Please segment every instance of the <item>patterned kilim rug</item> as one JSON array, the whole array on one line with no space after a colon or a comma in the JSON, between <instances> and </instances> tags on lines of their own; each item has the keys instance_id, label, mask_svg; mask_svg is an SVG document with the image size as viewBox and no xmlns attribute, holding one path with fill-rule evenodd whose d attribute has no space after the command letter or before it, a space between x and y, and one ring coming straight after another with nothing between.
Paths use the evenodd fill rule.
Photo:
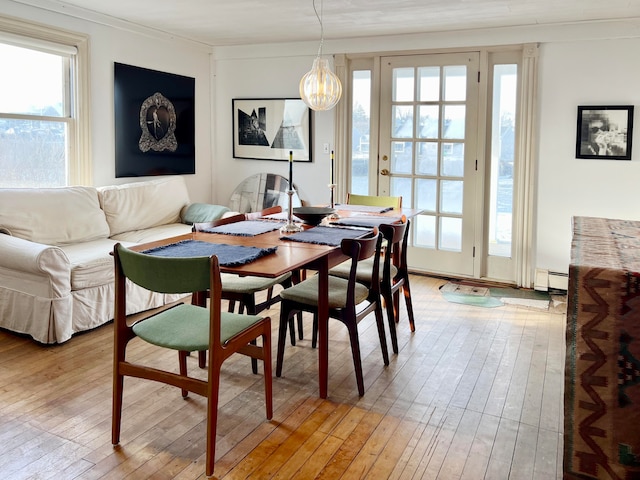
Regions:
<instances>
[{"instance_id":1,"label":"patterned kilim rug","mask_svg":"<svg viewBox=\"0 0 640 480\"><path fill-rule=\"evenodd\" d=\"M569 279L566 343L564 426L564 479L584 479L631 480L640 479L640 222L582 217L575 217Z\"/></svg>"}]
</instances>

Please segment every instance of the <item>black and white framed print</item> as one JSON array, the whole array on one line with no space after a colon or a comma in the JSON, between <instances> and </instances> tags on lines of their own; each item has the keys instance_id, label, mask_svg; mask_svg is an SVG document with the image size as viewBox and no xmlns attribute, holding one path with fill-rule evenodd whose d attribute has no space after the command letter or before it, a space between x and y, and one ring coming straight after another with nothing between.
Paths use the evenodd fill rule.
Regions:
<instances>
[{"instance_id":1,"label":"black and white framed print","mask_svg":"<svg viewBox=\"0 0 640 480\"><path fill-rule=\"evenodd\" d=\"M576 158L591 159L631 160L633 120L634 106L578 106L577 123Z\"/></svg>"},{"instance_id":2,"label":"black and white framed print","mask_svg":"<svg viewBox=\"0 0 640 480\"><path fill-rule=\"evenodd\" d=\"M301 99L292 99L232 99L233 119L233 158L285 161L289 161L289 152L293 152L293 160L299 162L312 162L311 135L311 115L310 110Z\"/></svg>"}]
</instances>

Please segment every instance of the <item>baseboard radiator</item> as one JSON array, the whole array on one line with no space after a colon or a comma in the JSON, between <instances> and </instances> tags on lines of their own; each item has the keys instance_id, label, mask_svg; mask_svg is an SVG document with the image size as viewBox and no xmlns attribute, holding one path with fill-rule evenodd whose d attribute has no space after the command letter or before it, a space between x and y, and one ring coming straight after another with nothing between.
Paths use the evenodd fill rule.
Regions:
<instances>
[{"instance_id":1,"label":"baseboard radiator","mask_svg":"<svg viewBox=\"0 0 640 480\"><path fill-rule=\"evenodd\" d=\"M560 290L566 292L568 289L568 273L552 272L545 269L536 269L535 274L534 289L540 291Z\"/></svg>"}]
</instances>

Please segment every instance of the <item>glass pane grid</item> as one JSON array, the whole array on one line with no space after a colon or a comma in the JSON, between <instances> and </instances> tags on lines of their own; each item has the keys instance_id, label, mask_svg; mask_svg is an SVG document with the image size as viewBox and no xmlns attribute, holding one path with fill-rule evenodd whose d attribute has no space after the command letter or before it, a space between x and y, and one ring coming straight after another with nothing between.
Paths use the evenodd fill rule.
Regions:
<instances>
[{"instance_id":1,"label":"glass pane grid","mask_svg":"<svg viewBox=\"0 0 640 480\"><path fill-rule=\"evenodd\" d=\"M424 211L415 220L411 243L417 247L459 252L462 248L462 214L463 196L465 120L466 114L466 66L404 68L394 69L392 112L393 118L392 135L391 194L407 196L410 192L415 207ZM399 91L402 85L408 89L402 95ZM416 89L414 100L413 89Z\"/></svg>"},{"instance_id":2,"label":"glass pane grid","mask_svg":"<svg viewBox=\"0 0 640 480\"><path fill-rule=\"evenodd\" d=\"M4 132L0 137L0 169L3 173L0 183L4 186L17 187L50 187L65 186L67 182L68 151L67 138L67 125L63 122L38 121L22 120L0 120L3 125Z\"/></svg>"},{"instance_id":3,"label":"glass pane grid","mask_svg":"<svg viewBox=\"0 0 640 480\"><path fill-rule=\"evenodd\" d=\"M68 110L65 104L67 96L65 92L67 85L65 79L65 62L63 57L56 55L0 43L0 57L3 67L3 75L0 75L0 91L13 93L0 96L0 111L6 113L53 117L63 117Z\"/></svg>"}]
</instances>

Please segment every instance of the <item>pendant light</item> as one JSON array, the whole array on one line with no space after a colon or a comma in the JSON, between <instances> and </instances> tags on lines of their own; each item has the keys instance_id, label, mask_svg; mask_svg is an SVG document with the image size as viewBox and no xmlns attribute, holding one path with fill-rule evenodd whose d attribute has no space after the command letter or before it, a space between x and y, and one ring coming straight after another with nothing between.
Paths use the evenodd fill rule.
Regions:
<instances>
[{"instance_id":1,"label":"pendant light","mask_svg":"<svg viewBox=\"0 0 640 480\"><path fill-rule=\"evenodd\" d=\"M328 60L321 57L324 38L322 14L322 0L319 15L315 5L315 0L313 0L313 8L320 25L321 34L320 43L317 56L314 60L311 70L302 77L299 88L301 98L305 104L309 106L312 110L319 111L330 110L335 106L341 97L342 89L341 83L338 77L330 70Z\"/></svg>"}]
</instances>

